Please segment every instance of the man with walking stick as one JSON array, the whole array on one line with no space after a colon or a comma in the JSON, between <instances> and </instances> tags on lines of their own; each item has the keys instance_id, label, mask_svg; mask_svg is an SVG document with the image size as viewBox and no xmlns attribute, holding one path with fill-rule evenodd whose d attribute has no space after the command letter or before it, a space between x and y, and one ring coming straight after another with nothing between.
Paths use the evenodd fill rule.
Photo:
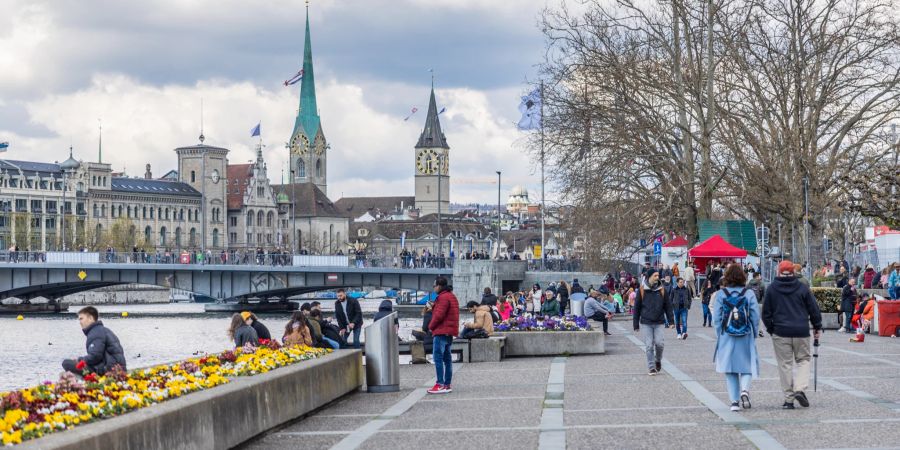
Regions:
<instances>
[{"instance_id":1,"label":"man with walking stick","mask_svg":"<svg viewBox=\"0 0 900 450\"><path fill-rule=\"evenodd\" d=\"M778 265L777 275L766 291L763 304L762 321L772 339L779 375L780 383L785 395L782 409L794 409L795 400L803 407L809 407L809 401L804 391L808 388L810 365L810 323L814 331L813 336L817 343L822 331L822 318L818 305L809 288L798 280L794 275L793 262L785 260Z\"/></svg>"}]
</instances>

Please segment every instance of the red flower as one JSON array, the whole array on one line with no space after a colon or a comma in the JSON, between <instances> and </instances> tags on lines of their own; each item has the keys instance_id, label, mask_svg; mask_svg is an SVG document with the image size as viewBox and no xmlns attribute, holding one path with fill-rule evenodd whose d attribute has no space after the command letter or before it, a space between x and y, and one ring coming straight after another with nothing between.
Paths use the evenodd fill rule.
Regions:
<instances>
[{"instance_id":1,"label":"red flower","mask_svg":"<svg viewBox=\"0 0 900 450\"><path fill-rule=\"evenodd\" d=\"M98 379L97 375L94 373L90 373L86 375L85 374L84 379L87 382L97 383Z\"/></svg>"},{"instance_id":2,"label":"red flower","mask_svg":"<svg viewBox=\"0 0 900 450\"><path fill-rule=\"evenodd\" d=\"M84 360L80 360L76 365L75 367L77 370L81 370L85 369L86 365L86 363Z\"/></svg>"},{"instance_id":3,"label":"red flower","mask_svg":"<svg viewBox=\"0 0 900 450\"><path fill-rule=\"evenodd\" d=\"M260 339L258 340L259 344L264 346L268 344L269 344L270 340L268 339Z\"/></svg>"}]
</instances>

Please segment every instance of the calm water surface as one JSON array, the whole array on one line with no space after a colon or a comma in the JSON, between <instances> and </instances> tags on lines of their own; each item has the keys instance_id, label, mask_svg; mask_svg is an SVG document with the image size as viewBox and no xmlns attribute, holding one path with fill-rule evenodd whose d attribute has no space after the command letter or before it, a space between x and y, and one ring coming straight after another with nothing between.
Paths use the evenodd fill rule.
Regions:
<instances>
[{"instance_id":1,"label":"calm water surface","mask_svg":"<svg viewBox=\"0 0 900 450\"><path fill-rule=\"evenodd\" d=\"M203 304L185 303L151 305L98 305L102 322L115 332L124 347L129 369L169 362L206 353L220 352L232 347L225 330L231 318L229 314L208 314L203 312ZM37 316L26 316L25 320L17 321L14 316L0 316L0 392L30 386L48 380L56 380L62 370L60 366L62 359L85 355L85 337L80 328L75 313L78 308L73 306L68 314ZM259 317L275 337L280 337L290 314L266 314ZM421 319L417 316L400 319L400 337L410 339L410 331L421 326ZM363 300L363 310L370 313L377 310L379 300ZM121 318L122 311L128 311L129 317ZM366 324L371 323L371 314L367 315ZM322 302L327 309L331 304ZM333 315L326 312L327 318Z\"/></svg>"}]
</instances>

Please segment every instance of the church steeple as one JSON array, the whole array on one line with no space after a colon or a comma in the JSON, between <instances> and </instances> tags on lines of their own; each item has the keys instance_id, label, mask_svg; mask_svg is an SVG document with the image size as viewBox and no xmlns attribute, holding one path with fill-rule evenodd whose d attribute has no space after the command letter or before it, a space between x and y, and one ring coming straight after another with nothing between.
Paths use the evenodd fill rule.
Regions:
<instances>
[{"instance_id":1,"label":"church steeple","mask_svg":"<svg viewBox=\"0 0 900 450\"><path fill-rule=\"evenodd\" d=\"M428 110L424 129L415 147L416 148L440 148L449 149L446 139L442 131L439 119L439 113L437 109L433 85L432 85Z\"/></svg>"},{"instance_id":2,"label":"church steeple","mask_svg":"<svg viewBox=\"0 0 900 450\"><path fill-rule=\"evenodd\" d=\"M318 113L315 86L314 72L311 45L311 39L309 19L309 10L307 4L307 11L305 29L305 40L303 62L302 69L303 71L300 90L300 106L292 135L295 135L298 131L302 131L310 143L313 143L320 126L320 119Z\"/></svg>"}]
</instances>

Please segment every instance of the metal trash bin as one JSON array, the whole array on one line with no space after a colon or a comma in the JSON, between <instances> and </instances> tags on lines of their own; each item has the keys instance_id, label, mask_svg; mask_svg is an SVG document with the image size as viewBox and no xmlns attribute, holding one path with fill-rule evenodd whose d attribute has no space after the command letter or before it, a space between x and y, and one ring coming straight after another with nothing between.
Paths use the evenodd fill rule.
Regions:
<instances>
[{"instance_id":1,"label":"metal trash bin","mask_svg":"<svg viewBox=\"0 0 900 450\"><path fill-rule=\"evenodd\" d=\"M365 364L367 392L373 393L394 392L399 391L399 359L398 338L395 326L395 321L397 317L397 312L393 312L365 328Z\"/></svg>"},{"instance_id":2,"label":"metal trash bin","mask_svg":"<svg viewBox=\"0 0 900 450\"><path fill-rule=\"evenodd\" d=\"M584 316L584 306L586 299L586 295L580 292L570 295L570 310L572 315L577 316Z\"/></svg>"}]
</instances>

